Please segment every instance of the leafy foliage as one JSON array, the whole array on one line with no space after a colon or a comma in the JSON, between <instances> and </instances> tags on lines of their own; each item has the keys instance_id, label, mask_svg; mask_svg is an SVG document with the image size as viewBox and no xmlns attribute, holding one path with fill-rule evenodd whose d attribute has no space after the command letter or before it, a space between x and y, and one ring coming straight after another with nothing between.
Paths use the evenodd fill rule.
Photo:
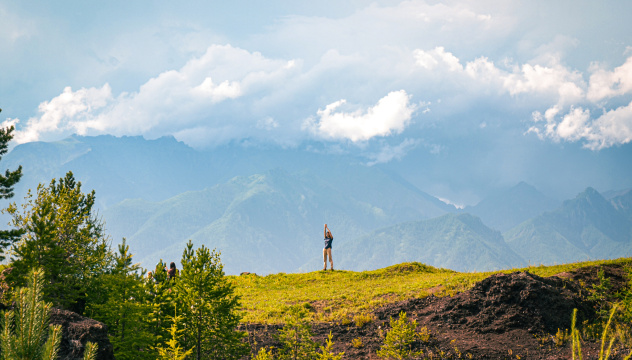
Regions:
<instances>
[{"instance_id":1,"label":"leafy foliage","mask_svg":"<svg viewBox=\"0 0 632 360\"><path fill-rule=\"evenodd\" d=\"M81 183L75 181L72 172L68 172L65 177L58 180L52 180L48 187L38 186L36 198L29 192L20 211L14 203L7 210L12 216L12 224L23 231L22 237L13 247L13 269L8 280L21 287L24 283L30 268L43 268L45 272L45 285L42 290L45 297L56 305L82 314L87 294L93 290L94 279L106 272L110 254L107 237L104 232L103 225L92 212L95 199L94 191L86 195L81 192Z\"/></svg>"},{"instance_id":2,"label":"leafy foliage","mask_svg":"<svg viewBox=\"0 0 632 360\"><path fill-rule=\"evenodd\" d=\"M233 286L225 276L219 253L208 249L204 246L194 250L192 242L189 241L181 259L182 269L174 287L185 324L185 347L194 348L195 359L238 359L247 354L249 350L246 343L242 341L246 333L235 330L241 318L237 311L239 304L239 297L235 295Z\"/></svg>"},{"instance_id":3,"label":"leafy foliage","mask_svg":"<svg viewBox=\"0 0 632 360\"><path fill-rule=\"evenodd\" d=\"M49 326L49 314L52 304L42 301L42 291L44 283L44 275L42 269L30 271L29 278L29 287L16 290L16 310L7 311L4 315L2 333L0 337L0 342L2 350L2 359L11 360L26 360L55 359L58 351L61 338L61 325Z\"/></svg>"},{"instance_id":4,"label":"leafy foliage","mask_svg":"<svg viewBox=\"0 0 632 360\"><path fill-rule=\"evenodd\" d=\"M390 321L391 328L387 333L382 347L377 352L378 356L382 358L399 360L412 359L422 355L422 351L416 351L412 348L416 340L417 334L416 330L417 326L416 320L409 321L405 312L400 312L398 319L394 320L391 316Z\"/></svg>"}]
</instances>

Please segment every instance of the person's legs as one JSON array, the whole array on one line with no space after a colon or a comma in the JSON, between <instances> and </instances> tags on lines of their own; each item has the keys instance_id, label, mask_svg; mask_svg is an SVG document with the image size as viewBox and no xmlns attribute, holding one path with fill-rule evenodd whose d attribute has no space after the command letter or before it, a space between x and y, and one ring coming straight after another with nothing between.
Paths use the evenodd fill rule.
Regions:
<instances>
[{"instance_id":1,"label":"person's legs","mask_svg":"<svg viewBox=\"0 0 632 360\"><path fill-rule=\"evenodd\" d=\"M327 251L329 257L330 265L331 270L333 270L333 266L332 249L330 248L328 248Z\"/></svg>"},{"instance_id":2,"label":"person's legs","mask_svg":"<svg viewBox=\"0 0 632 360\"><path fill-rule=\"evenodd\" d=\"M326 270L327 264L327 250L325 247L323 250L323 257L324 261L323 270Z\"/></svg>"}]
</instances>

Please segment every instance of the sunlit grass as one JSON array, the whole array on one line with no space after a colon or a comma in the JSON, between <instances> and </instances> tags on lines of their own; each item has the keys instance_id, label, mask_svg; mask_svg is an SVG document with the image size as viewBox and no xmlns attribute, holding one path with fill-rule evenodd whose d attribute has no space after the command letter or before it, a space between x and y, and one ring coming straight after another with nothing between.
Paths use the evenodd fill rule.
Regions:
<instances>
[{"instance_id":1,"label":"sunlit grass","mask_svg":"<svg viewBox=\"0 0 632 360\"><path fill-rule=\"evenodd\" d=\"M281 324L288 305L301 304L309 309L312 321L335 322L346 324L353 323L354 316L368 313L385 304L412 298L422 298L432 293L436 296L447 296L469 289L477 282L493 274L501 272L508 273L527 270L534 274L545 277L583 267L603 264L624 263L632 263L632 258L622 258L615 260L592 261L550 266L532 266L527 268L511 269L493 272L479 272L465 273L436 268L418 263L405 263L378 270L361 272L347 271L318 271L307 273L288 274L282 273L264 276L248 275L229 277L236 287L237 294L241 296L243 322L256 323Z\"/></svg>"}]
</instances>

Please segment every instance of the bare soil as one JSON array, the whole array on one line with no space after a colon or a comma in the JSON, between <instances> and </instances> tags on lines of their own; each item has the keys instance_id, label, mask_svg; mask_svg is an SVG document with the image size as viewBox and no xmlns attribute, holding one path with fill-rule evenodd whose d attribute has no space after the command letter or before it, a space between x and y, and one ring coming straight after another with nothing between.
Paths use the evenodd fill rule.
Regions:
<instances>
[{"instance_id":1,"label":"bare soil","mask_svg":"<svg viewBox=\"0 0 632 360\"><path fill-rule=\"evenodd\" d=\"M355 324L315 323L312 327L314 340L323 345L329 332L333 333L334 351L345 353L343 359L378 359L376 352L382 344L391 318L397 318L400 312L405 312L409 318L416 320L419 328L425 327L431 332L431 339L424 343L419 341L413 345L423 351L426 358L517 359L571 359L571 345L555 346L555 334L558 329L570 329L573 309L578 308L578 322L594 319L599 303L589 299L591 286L599 284L598 273L599 267L590 267L545 278L526 272L494 275L478 283L471 289L451 297L436 297L432 294L424 298L415 298L389 304L373 312L375 320L358 329ZM249 324L243 328L249 332L249 340L255 353L261 347L281 348L276 336L280 326ZM614 294L628 284L622 265L605 265L601 267L611 284L609 294ZM600 343L585 341L582 345L583 359L594 359L598 357ZM358 347L351 346L354 339L360 339L363 345ZM621 359L624 348L609 359Z\"/></svg>"}]
</instances>

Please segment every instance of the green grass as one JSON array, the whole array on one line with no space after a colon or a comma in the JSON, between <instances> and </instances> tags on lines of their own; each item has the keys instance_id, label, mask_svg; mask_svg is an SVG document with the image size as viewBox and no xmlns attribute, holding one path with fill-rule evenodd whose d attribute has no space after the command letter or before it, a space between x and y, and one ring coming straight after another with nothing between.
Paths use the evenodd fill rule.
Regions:
<instances>
[{"instance_id":1,"label":"green grass","mask_svg":"<svg viewBox=\"0 0 632 360\"><path fill-rule=\"evenodd\" d=\"M507 273L526 270L537 275L545 277L583 267L605 264L624 263L632 263L632 257L613 260L592 261L550 266L536 266L492 272L479 272L465 273L444 269L440 269L418 263L404 263L381 269L361 272L345 271L318 271L307 273L288 274L282 273L263 276L249 275L229 277L236 287L236 293L241 296L242 309L244 316L242 322L253 323L282 324L285 313L290 305L303 304L310 312L312 321L352 324L356 315L367 314L377 308L386 304L411 298L422 298L433 292L435 296L447 296L469 289L477 282L493 274L501 272Z\"/></svg>"}]
</instances>

